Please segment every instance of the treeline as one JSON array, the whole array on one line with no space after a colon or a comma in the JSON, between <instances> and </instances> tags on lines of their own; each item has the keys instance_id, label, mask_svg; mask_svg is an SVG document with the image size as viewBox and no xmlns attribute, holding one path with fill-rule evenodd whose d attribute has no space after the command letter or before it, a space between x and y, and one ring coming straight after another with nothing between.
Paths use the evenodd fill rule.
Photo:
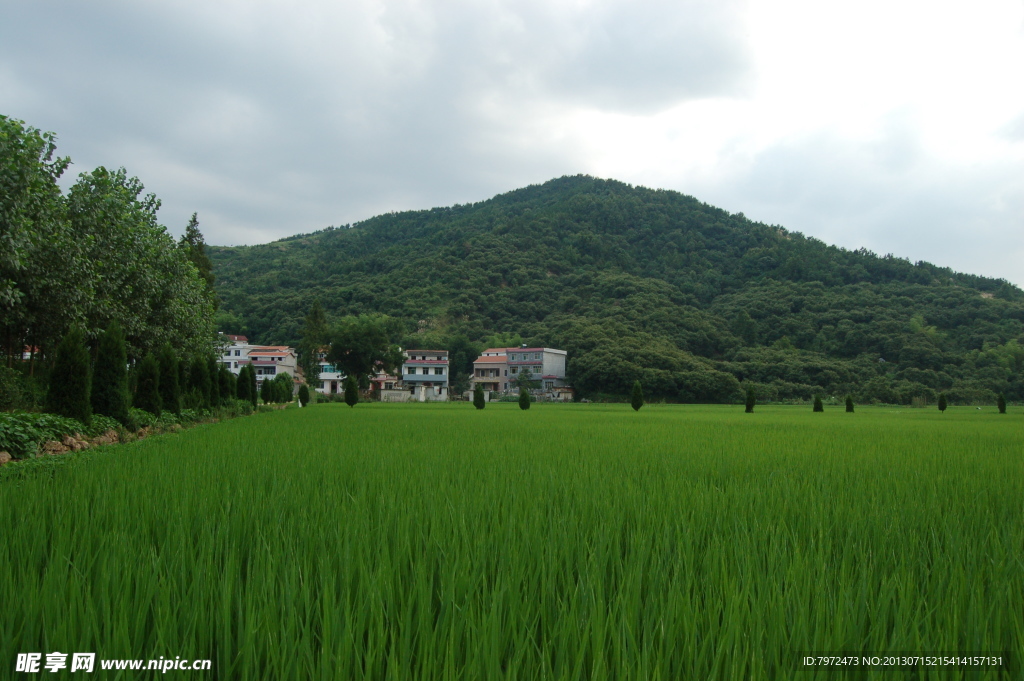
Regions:
<instances>
[{"instance_id":1,"label":"treeline","mask_svg":"<svg viewBox=\"0 0 1024 681\"><path fill-rule=\"evenodd\" d=\"M993 401L997 392L1024 401L1024 292L1005 281L963 274L931 264L834 247L777 226L759 224L683 195L586 177L566 177L471 205L382 215L351 227L333 228L256 247L210 248L223 307L217 319L223 331L247 334L265 343L298 344L305 315L317 298L331 317L383 313L404 323L405 347L447 347L461 339L478 347L496 333L518 333L527 343L569 350L569 377L582 395L629 395L634 381L641 380L650 397L686 401L742 401L748 383L765 399L809 399L815 393L897 402L932 398L944 391L951 399Z\"/></svg>"}]
</instances>

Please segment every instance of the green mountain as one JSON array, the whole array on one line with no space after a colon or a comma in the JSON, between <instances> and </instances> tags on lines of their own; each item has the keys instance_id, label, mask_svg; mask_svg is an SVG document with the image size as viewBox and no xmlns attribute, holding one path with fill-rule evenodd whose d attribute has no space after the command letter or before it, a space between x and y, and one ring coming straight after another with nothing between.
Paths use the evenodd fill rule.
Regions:
<instances>
[{"instance_id":1,"label":"green mountain","mask_svg":"<svg viewBox=\"0 0 1024 681\"><path fill-rule=\"evenodd\" d=\"M1005 281L958 273L927 263L838 248L780 227L753 222L676 192L633 187L619 182L580 176L556 179L474 204L382 215L359 223L250 247L209 247L222 308L219 322L224 332L244 332L260 342L298 345L304 316L316 297L331 316L381 312L406 322L406 345L483 343L495 333L520 334L525 343L568 349L570 378L581 395L628 395L634 381L640 379L648 396L685 401L732 401L741 399L740 383L753 386L761 399L808 399L814 394L898 403L933 399L943 390L953 402L994 401L996 391L1016 400L1024 399L1024 292Z\"/></svg>"}]
</instances>

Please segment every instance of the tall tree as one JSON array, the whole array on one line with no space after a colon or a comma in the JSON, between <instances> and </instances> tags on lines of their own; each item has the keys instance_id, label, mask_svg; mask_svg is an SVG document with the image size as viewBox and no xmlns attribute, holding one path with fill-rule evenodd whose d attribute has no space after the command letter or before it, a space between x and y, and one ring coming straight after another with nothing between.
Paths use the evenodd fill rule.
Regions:
<instances>
[{"instance_id":1,"label":"tall tree","mask_svg":"<svg viewBox=\"0 0 1024 681\"><path fill-rule=\"evenodd\" d=\"M260 386L259 393L260 397L264 404L271 404L274 400L273 382L269 378L265 377Z\"/></svg>"},{"instance_id":2,"label":"tall tree","mask_svg":"<svg viewBox=\"0 0 1024 681\"><path fill-rule=\"evenodd\" d=\"M157 416L161 416L162 406L159 387L160 369L159 364L153 353L147 353L139 365L137 372L137 385L133 403L136 408L144 410Z\"/></svg>"},{"instance_id":3,"label":"tall tree","mask_svg":"<svg viewBox=\"0 0 1024 681\"><path fill-rule=\"evenodd\" d=\"M307 382L318 380L319 372L319 354L322 348L326 347L330 340L330 330L327 323L326 315L320 302L319 298L315 298L306 316L299 345L299 357L302 369Z\"/></svg>"},{"instance_id":4,"label":"tall tree","mask_svg":"<svg viewBox=\"0 0 1024 681\"><path fill-rule=\"evenodd\" d=\"M179 246L185 250L189 259L199 272L199 276L205 282L205 290L213 306L215 312L220 304L214 290L215 277L210 259L206 253L206 245L198 224L197 213L193 213L179 242Z\"/></svg>"},{"instance_id":5,"label":"tall tree","mask_svg":"<svg viewBox=\"0 0 1024 681\"><path fill-rule=\"evenodd\" d=\"M361 315L342 318L333 328L330 335L331 346L326 359L337 367L340 372L355 379L360 387L368 387L370 378L380 371L394 373L398 371L404 359L402 352L390 339L389 318L384 315Z\"/></svg>"},{"instance_id":6,"label":"tall tree","mask_svg":"<svg viewBox=\"0 0 1024 681\"><path fill-rule=\"evenodd\" d=\"M161 409L177 414L181 413L181 387L179 383L179 361L173 348L168 341L161 346L156 356L160 370L159 386L161 398Z\"/></svg>"},{"instance_id":7,"label":"tall tree","mask_svg":"<svg viewBox=\"0 0 1024 681\"><path fill-rule=\"evenodd\" d=\"M236 383L236 392L237 398L241 400L252 401L253 397L250 391L250 384L248 378L248 374L251 367L250 365L246 364L241 369L238 375Z\"/></svg>"},{"instance_id":8,"label":"tall tree","mask_svg":"<svg viewBox=\"0 0 1024 681\"><path fill-rule=\"evenodd\" d=\"M93 413L113 418L123 425L128 424L130 398L128 387L128 373L124 337L119 323L115 320L111 322L104 334L100 336L97 349L97 355L93 371L91 397Z\"/></svg>"},{"instance_id":9,"label":"tall tree","mask_svg":"<svg viewBox=\"0 0 1024 681\"><path fill-rule=\"evenodd\" d=\"M236 399L236 382L234 374L229 370L225 364L221 364L218 372L220 389L220 397L222 404L226 404L228 401Z\"/></svg>"},{"instance_id":10,"label":"tall tree","mask_svg":"<svg viewBox=\"0 0 1024 681\"><path fill-rule=\"evenodd\" d=\"M938 407L939 411L944 413L947 407L947 399L944 392L939 394L938 403Z\"/></svg>"},{"instance_id":11,"label":"tall tree","mask_svg":"<svg viewBox=\"0 0 1024 681\"><path fill-rule=\"evenodd\" d=\"M310 399L310 392L306 384L301 384L298 393L298 399L301 407L305 407L309 403Z\"/></svg>"},{"instance_id":12,"label":"tall tree","mask_svg":"<svg viewBox=\"0 0 1024 681\"><path fill-rule=\"evenodd\" d=\"M207 357L207 372L210 378L210 404L211 408L218 408L221 404L219 373L219 364L216 359L212 357Z\"/></svg>"},{"instance_id":13,"label":"tall tree","mask_svg":"<svg viewBox=\"0 0 1024 681\"><path fill-rule=\"evenodd\" d=\"M257 404L259 395L258 391L258 387L255 370L251 364L247 365L248 373L247 371L248 392L251 403L254 408Z\"/></svg>"},{"instance_id":14,"label":"tall tree","mask_svg":"<svg viewBox=\"0 0 1024 681\"><path fill-rule=\"evenodd\" d=\"M1000 414L1006 414L1006 401L1004 395L1000 392L997 397L997 409Z\"/></svg>"},{"instance_id":15,"label":"tall tree","mask_svg":"<svg viewBox=\"0 0 1024 681\"><path fill-rule=\"evenodd\" d=\"M851 395L846 395L845 407L847 413L854 413L854 403Z\"/></svg>"},{"instance_id":16,"label":"tall tree","mask_svg":"<svg viewBox=\"0 0 1024 681\"><path fill-rule=\"evenodd\" d=\"M631 399L631 405L634 411L639 411L644 404L644 397L641 382L638 380L634 382Z\"/></svg>"},{"instance_id":17,"label":"tall tree","mask_svg":"<svg viewBox=\"0 0 1024 681\"><path fill-rule=\"evenodd\" d=\"M48 410L59 415L76 419L88 426L91 420L91 383L89 355L85 345L83 332L79 329L72 329L61 341L57 348L55 360L51 369L48 396Z\"/></svg>"},{"instance_id":18,"label":"tall tree","mask_svg":"<svg viewBox=\"0 0 1024 681\"><path fill-rule=\"evenodd\" d=\"M207 409L211 409L211 384L207 362L198 356L191 361L189 381L189 391L198 397L199 402L198 407Z\"/></svg>"},{"instance_id":19,"label":"tall tree","mask_svg":"<svg viewBox=\"0 0 1024 681\"><path fill-rule=\"evenodd\" d=\"M753 413L756 401L756 399L753 387L748 386L746 391L745 408L745 413Z\"/></svg>"}]
</instances>

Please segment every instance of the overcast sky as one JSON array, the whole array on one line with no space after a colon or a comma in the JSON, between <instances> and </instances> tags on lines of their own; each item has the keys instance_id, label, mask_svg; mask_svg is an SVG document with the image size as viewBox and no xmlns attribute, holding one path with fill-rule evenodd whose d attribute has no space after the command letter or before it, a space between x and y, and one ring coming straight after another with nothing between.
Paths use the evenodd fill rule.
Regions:
<instances>
[{"instance_id":1,"label":"overcast sky","mask_svg":"<svg viewBox=\"0 0 1024 681\"><path fill-rule=\"evenodd\" d=\"M178 235L194 210L209 244L251 244L364 219L383 212L467 203L563 175L583 173L690 194L705 202L851 248L862 247L1024 284L1024 1L863 0L855 4L808 0L680 0L657 2L584 0L348 1L321 2L165 0L161 3L36 1L4 4L0 33L0 112L57 133L59 153L74 160L67 181L96 166L125 167L163 200L160 220Z\"/></svg>"}]
</instances>

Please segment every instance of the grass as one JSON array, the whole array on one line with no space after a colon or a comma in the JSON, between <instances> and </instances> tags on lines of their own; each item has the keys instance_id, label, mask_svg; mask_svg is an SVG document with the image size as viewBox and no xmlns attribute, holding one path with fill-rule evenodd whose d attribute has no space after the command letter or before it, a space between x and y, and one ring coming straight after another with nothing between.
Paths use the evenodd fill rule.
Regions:
<instances>
[{"instance_id":1,"label":"grass","mask_svg":"<svg viewBox=\"0 0 1024 681\"><path fill-rule=\"evenodd\" d=\"M68 464L16 464L0 473L0 664L13 666L17 652L96 652L99 658L210 658L219 679L466 679L1019 678L1024 637L1024 415L952 408L946 411L862 407L850 415L837 408L759 407L749 416L739 407L647 406L636 414L626 405L490 405L481 412L466 404L327 404L254 416L67 458ZM801 652L1001 652L1010 667L995 669L802 670Z\"/></svg>"}]
</instances>

